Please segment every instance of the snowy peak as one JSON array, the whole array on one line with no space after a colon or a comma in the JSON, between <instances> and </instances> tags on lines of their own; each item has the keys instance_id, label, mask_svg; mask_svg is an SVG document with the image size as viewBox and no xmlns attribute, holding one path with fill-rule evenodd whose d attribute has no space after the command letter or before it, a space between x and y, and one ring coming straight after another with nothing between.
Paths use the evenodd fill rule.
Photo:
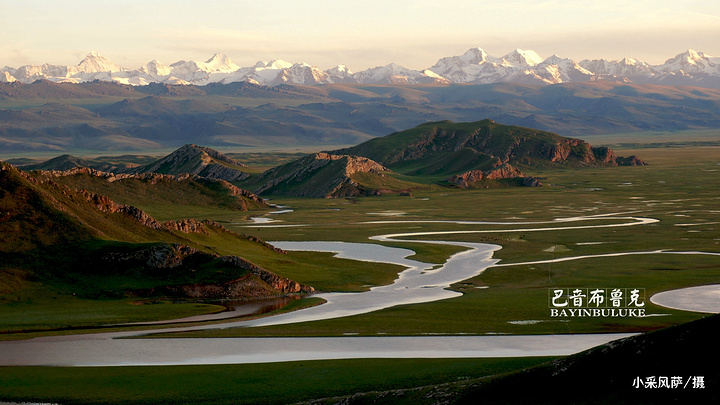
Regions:
<instances>
[{"instance_id":1,"label":"snowy peak","mask_svg":"<svg viewBox=\"0 0 720 405\"><path fill-rule=\"evenodd\" d=\"M17 81L11 74L9 71L3 70L4 71L0 71L0 82L4 82L9 83Z\"/></svg>"},{"instance_id":2,"label":"snowy peak","mask_svg":"<svg viewBox=\"0 0 720 405\"><path fill-rule=\"evenodd\" d=\"M294 65L292 63L285 61L281 59L277 59L272 61L265 67L272 69L285 69L290 68Z\"/></svg>"},{"instance_id":3,"label":"snowy peak","mask_svg":"<svg viewBox=\"0 0 720 405\"><path fill-rule=\"evenodd\" d=\"M687 51L677 55L673 58L669 59L662 65L658 67L659 72L667 73L692 74L711 75L720 75L720 58L714 58L702 52L697 52L689 48Z\"/></svg>"},{"instance_id":4,"label":"snowy peak","mask_svg":"<svg viewBox=\"0 0 720 405\"><path fill-rule=\"evenodd\" d=\"M563 64L568 62L572 62L572 60L567 58L562 58L555 54L551 56L542 61L541 64L548 65L558 65Z\"/></svg>"},{"instance_id":5,"label":"snowy peak","mask_svg":"<svg viewBox=\"0 0 720 405\"><path fill-rule=\"evenodd\" d=\"M489 57L487 53L481 48L477 47L478 48L472 48L465 52L462 56L458 57L459 60L468 64L478 64L489 61Z\"/></svg>"},{"instance_id":6,"label":"snowy peak","mask_svg":"<svg viewBox=\"0 0 720 405\"><path fill-rule=\"evenodd\" d=\"M353 74L346 65L338 65L326 71L327 73L337 75L351 75Z\"/></svg>"},{"instance_id":7,"label":"snowy peak","mask_svg":"<svg viewBox=\"0 0 720 405\"><path fill-rule=\"evenodd\" d=\"M204 63L205 71L212 73L217 72L226 73L230 73L238 70L241 67L233 63L231 59L222 53L218 52L212 57Z\"/></svg>"},{"instance_id":8,"label":"snowy peak","mask_svg":"<svg viewBox=\"0 0 720 405\"><path fill-rule=\"evenodd\" d=\"M405 68L395 63L390 64L373 68L354 74L352 77L360 83L373 84L418 84L443 82L448 83L447 79L441 77L436 74L429 75L423 72L418 71Z\"/></svg>"},{"instance_id":9,"label":"snowy peak","mask_svg":"<svg viewBox=\"0 0 720 405\"><path fill-rule=\"evenodd\" d=\"M697 52L692 49L688 49L687 51L683 53L676 56L676 58L680 58L680 57L684 58L684 61L689 64L696 64L706 58L703 52Z\"/></svg>"},{"instance_id":10,"label":"snowy peak","mask_svg":"<svg viewBox=\"0 0 720 405\"><path fill-rule=\"evenodd\" d=\"M597 80L610 80L643 84L692 85L720 88L720 59L691 49L679 54L660 65L653 65L631 58L609 61L604 59L584 60L578 63L571 59L553 55L543 60L537 53L531 50L516 49L501 57L490 56L483 48L474 47L459 55L444 57L428 69L414 70L392 63L353 73L346 65L339 65L324 71L306 63L292 63L278 58L269 62L261 61L250 67L240 67L221 51L204 61L180 61L167 66L156 59L135 70L126 69L93 51L76 66L45 65L26 65L19 68L5 67L0 70L0 82L12 82L31 83L39 79L61 82L80 83L94 80L109 81L132 85L145 85L151 83L160 83L178 85L245 82L269 86L284 84L312 85L340 83L383 84L459 83L480 84L506 82L545 84Z\"/></svg>"},{"instance_id":11,"label":"snowy peak","mask_svg":"<svg viewBox=\"0 0 720 405\"><path fill-rule=\"evenodd\" d=\"M93 51L85 57L77 66L77 71L87 73L114 72L120 72L128 69L125 69L94 51Z\"/></svg>"},{"instance_id":12,"label":"snowy peak","mask_svg":"<svg viewBox=\"0 0 720 405\"><path fill-rule=\"evenodd\" d=\"M327 74L326 79L325 79L327 83L352 83L356 82L353 72L349 70L348 66L342 65L338 65L324 72Z\"/></svg>"},{"instance_id":13,"label":"snowy peak","mask_svg":"<svg viewBox=\"0 0 720 405\"><path fill-rule=\"evenodd\" d=\"M325 83L328 73L324 72L313 66L311 66L305 63L298 63L287 68L281 69L275 84L285 83L309 85L315 85Z\"/></svg>"},{"instance_id":14,"label":"snowy peak","mask_svg":"<svg viewBox=\"0 0 720 405\"><path fill-rule=\"evenodd\" d=\"M501 58L508 62L513 66L525 67L536 66L543 62L543 60L535 51L529 50L516 49Z\"/></svg>"},{"instance_id":15,"label":"snowy peak","mask_svg":"<svg viewBox=\"0 0 720 405\"><path fill-rule=\"evenodd\" d=\"M139 70L143 73L154 76L169 76L172 72L172 68L169 66L163 64L157 60L153 60L144 66L142 66Z\"/></svg>"}]
</instances>

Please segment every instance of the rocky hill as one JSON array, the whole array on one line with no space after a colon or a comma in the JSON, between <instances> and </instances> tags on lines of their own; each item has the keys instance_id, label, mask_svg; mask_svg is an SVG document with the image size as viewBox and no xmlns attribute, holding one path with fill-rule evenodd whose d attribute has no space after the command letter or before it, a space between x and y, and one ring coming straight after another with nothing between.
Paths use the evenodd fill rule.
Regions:
<instances>
[{"instance_id":1,"label":"rocky hill","mask_svg":"<svg viewBox=\"0 0 720 405\"><path fill-rule=\"evenodd\" d=\"M229 181L236 181L246 179L250 175L244 170L248 170L246 166L228 157L213 149L192 144L189 144L182 147L170 154L155 162L129 170L130 173L153 173L177 175L184 174L188 174L195 175L211 179L217 179Z\"/></svg>"},{"instance_id":2,"label":"rocky hill","mask_svg":"<svg viewBox=\"0 0 720 405\"><path fill-rule=\"evenodd\" d=\"M254 238L232 233L215 223L190 219L161 223L137 207L116 202L106 196L83 189L76 189L55 182L62 177L32 175L0 162L0 251L0 277L6 272L20 272L37 283L83 298L118 297L131 293L142 296L151 288L153 296L160 295L192 297L198 286L224 285L228 288L206 288L202 298L253 298L311 291L312 288L278 276L240 257L222 256L204 251L208 247L198 245L191 235L197 233L234 240L236 244L250 244L272 256L284 254Z\"/></svg>"},{"instance_id":3,"label":"rocky hill","mask_svg":"<svg viewBox=\"0 0 720 405\"><path fill-rule=\"evenodd\" d=\"M396 172L412 176L445 176L449 182L465 187L483 179L491 180L527 177L521 170L543 167L589 167L631 165L644 165L638 157L620 158L608 147L594 147L582 140L524 127L502 125L488 119L476 122L460 123L445 121L427 123L408 130L373 139L354 147L338 150L333 153L363 156L378 162Z\"/></svg>"},{"instance_id":4,"label":"rocky hill","mask_svg":"<svg viewBox=\"0 0 720 405\"><path fill-rule=\"evenodd\" d=\"M542 186L541 180L525 173L537 168L570 167L577 168L628 165L645 165L643 161L634 156L626 158L619 157L607 147L594 147L584 141L530 128L502 125L489 120L467 123L455 123L448 121L426 123L411 129L376 138L353 147L309 155L290 163L271 169L243 183L243 187L249 188L260 194L331 198L392 193L408 194L413 189L431 183L448 184L463 188L498 186Z\"/></svg>"},{"instance_id":5,"label":"rocky hill","mask_svg":"<svg viewBox=\"0 0 720 405\"><path fill-rule=\"evenodd\" d=\"M27 170L57 170L62 171L80 167L91 167L96 166L94 162L82 158L67 154L65 154L48 160L42 163L25 165L22 169Z\"/></svg>"},{"instance_id":6,"label":"rocky hill","mask_svg":"<svg viewBox=\"0 0 720 405\"><path fill-rule=\"evenodd\" d=\"M119 174L143 174L192 175L205 178L229 181L236 181L246 179L252 171L249 167L211 148L190 144L186 144L168 155L145 164L123 165L113 164L108 162L109 157L93 158L82 158L67 154L56 157L43 162L17 165L24 170L65 171L70 169L83 167L105 172Z\"/></svg>"},{"instance_id":7,"label":"rocky hill","mask_svg":"<svg viewBox=\"0 0 720 405\"><path fill-rule=\"evenodd\" d=\"M375 178L383 178L389 170L378 163L366 158L355 156L324 153L315 153L290 163L268 170L253 181L256 193L261 194L292 195L292 196L330 198L366 195L370 194L374 191L357 181L357 177L362 174Z\"/></svg>"},{"instance_id":8,"label":"rocky hill","mask_svg":"<svg viewBox=\"0 0 720 405\"><path fill-rule=\"evenodd\" d=\"M178 206L186 205L203 206L213 206L243 211L263 209L269 208L269 204L259 196L232 184L227 181L188 174L175 175L151 173L134 174L105 172L85 167L77 167L69 170L59 171L37 171L30 173L35 178L49 180L76 189L83 189L108 196L118 202L139 206L155 206L159 205Z\"/></svg>"}]
</instances>

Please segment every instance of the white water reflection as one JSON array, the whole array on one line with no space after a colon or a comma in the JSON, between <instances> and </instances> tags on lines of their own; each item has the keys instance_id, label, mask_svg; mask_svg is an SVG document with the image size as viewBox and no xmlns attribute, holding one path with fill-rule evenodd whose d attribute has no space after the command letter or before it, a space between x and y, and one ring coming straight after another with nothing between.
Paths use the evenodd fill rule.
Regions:
<instances>
[{"instance_id":1,"label":"white water reflection","mask_svg":"<svg viewBox=\"0 0 720 405\"><path fill-rule=\"evenodd\" d=\"M433 264L413 260L406 258L416 253L412 250L365 243L329 242L270 242L276 247L290 251L307 251L334 252L336 257L355 260L395 264L407 267L391 285L372 287L369 292L352 293L327 293L315 295L326 300L326 304L294 312L250 321L226 324L227 327L238 326L265 326L336 318L362 314L399 305L425 303L455 297L463 294L447 290L450 285L476 276L498 261L491 256L500 246L481 243L473 243L433 241L438 244L449 244L467 247L468 250L452 255L439 269Z\"/></svg>"},{"instance_id":2,"label":"white water reflection","mask_svg":"<svg viewBox=\"0 0 720 405\"><path fill-rule=\"evenodd\" d=\"M277 221L275 219L264 217L251 217L249 219L254 222L252 223L259 224L264 224Z\"/></svg>"},{"instance_id":3,"label":"white water reflection","mask_svg":"<svg viewBox=\"0 0 720 405\"><path fill-rule=\"evenodd\" d=\"M590 334L586 335L482 336L372 337L302 338L206 338L184 339L102 339L84 340L62 339L0 342L0 366L105 366L260 363L309 360L364 358L473 358L537 356L560 356L569 355L614 340L626 337L632 334Z\"/></svg>"},{"instance_id":4,"label":"white water reflection","mask_svg":"<svg viewBox=\"0 0 720 405\"><path fill-rule=\"evenodd\" d=\"M485 357L563 355L577 352L627 335L570 335L435 337L378 337L300 338L165 339L119 340L114 338L169 331L157 330L49 337L16 342L0 342L0 365L104 365L157 364L216 364L326 359L382 357ZM413 251L374 244L331 242L283 242L275 245L286 250L315 250L337 252L339 256L351 259L392 263L407 267L391 285L375 287L368 292L320 294L327 304L291 313L251 321L171 329L173 332L245 326L256 326L291 323L361 314L392 306L451 298L461 294L446 289L449 285L474 277L497 262L491 255L500 246L466 242L401 240L407 242L462 246L468 249L450 257L441 267L434 269L434 265L408 259ZM593 216L559 219L551 222L556 223L603 219L631 221L615 224L522 229L516 226L503 232L518 232L601 228L650 224L658 221L650 218L619 217L609 214ZM419 236L495 232L500 230L475 230L470 231L426 232L383 235L370 238L379 241L395 241ZM509 224L505 223L451 221L460 224ZM677 254L708 254L701 252L673 252Z\"/></svg>"},{"instance_id":5,"label":"white water reflection","mask_svg":"<svg viewBox=\"0 0 720 405\"><path fill-rule=\"evenodd\" d=\"M694 312L709 313L720 313L720 284L699 286L673 290L658 293L649 298L652 303L668 308Z\"/></svg>"}]
</instances>

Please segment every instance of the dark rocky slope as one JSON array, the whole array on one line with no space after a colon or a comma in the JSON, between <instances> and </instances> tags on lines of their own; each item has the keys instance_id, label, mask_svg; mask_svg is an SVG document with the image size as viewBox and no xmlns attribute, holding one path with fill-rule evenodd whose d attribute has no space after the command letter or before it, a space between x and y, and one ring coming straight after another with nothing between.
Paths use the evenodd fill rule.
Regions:
<instances>
[{"instance_id":1,"label":"dark rocky slope","mask_svg":"<svg viewBox=\"0 0 720 405\"><path fill-rule=\"evenodd\" d=\"M162 223L136 207L116 202L106 196L85 190L77 190L48 179L40 179L6 164L0 164L0 244L0 272L22 272L35 281L84 298L118 297L128 294L144 294L204 298L253 298L313 291L310 287L276 275L240 257L234 256L221 256L203 251L185 233L199 233L218 235L260 245L271 255L284 253L252 237L235 234L212 222L189 219Z\"/></svg>"}]
</instances>

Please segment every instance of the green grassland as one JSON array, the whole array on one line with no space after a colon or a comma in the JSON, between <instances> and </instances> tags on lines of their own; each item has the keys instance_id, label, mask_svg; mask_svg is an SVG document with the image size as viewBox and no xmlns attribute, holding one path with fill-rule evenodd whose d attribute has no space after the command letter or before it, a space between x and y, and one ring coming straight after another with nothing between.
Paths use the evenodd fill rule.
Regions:
<instances>
[{"instance_id":1,"label":"green grassland","mask_svg":"<svg viewBox=\"0 0 720 405\"><path fill-rule=\"evenodd\" d=\"M211 219L238 233L256 236L268 241L289 240L317 240L367 242L370 236L387 233L474 230L486 232L443 236L444 240L486 242L503 246L494 256L504 263L523 262L573 256L658 249L720 251L717 201L719 147L691 147L674 149L653 148L621 153L638 153L650 166L576 169L541 169L528 174L543 177L544 187L513 187L493 189L463 190L429 184L413 190L413 197L392 195L346 199L271 198L271 202L292 207L293 212L269 216L263 211L245 212L201 204L180 206L146 200L141 207L160 220L189 218ZM465 295L451 300L393 308L351 318L284 326L205 332L209 335L338 335L348 332L367 334L476 333L570 333L645 330L688 321L701 315L664 309L649 304L648 313L671 314L649 318L604 320L590 319L548 320L547 288L594 287L646 288L647 297L662 290L720 282L720 267L717 257L657 254L580 260L560 263L491 268L479 276L453 287ZM363 291L374 285L390 284L402 267L337 259L328 253L290 252L284 256L230 233L213 230L206 234L182 234L182 240L220 255L239 255L275 273L315 287L318 291ZM659 223L631 227L525 232L501 232L514 226L502 225L468 225L424 222L372 223L379 221L547 221L555 218L612 213L659 218ZM20 285L0 305L14 305L12 312L57 309L59 321L39 320L34 326L66 324L63 305L50 306L32 297L40 296L17 276L5 275ZM385 244L415 250L413 259L439 264L463 248L406 241ZM84 304L128 309L128 318L146 321L153 310L162 319L187 315L169 305L138 307L107 301L90 301ZM277 221L272 224L294 226L290 227L269 227L249 222L247 217L264 215ZM581 225L617 223L623 220L599 220L577 223ZM217 308L188 306L188 315ZM116 323L115 316L108 316L105 323ZM68 305L71 309L79 298L74 297ZM148 237L132 236L140 243ZM87 325L103 323L95 318ZM528 325L517 321L540 321ZM101 286L112 282L112 278L102 281ZM87 324L79 320L73 327ZM431 236L416 239L436 239Z\"/></svg>"},{"instance_id":2,"label":"green grassland","mask_svg":"<svg viewBox=\"0 0 720 405\"><path fill-rule=\"evenodd\" d=\"M379 263L368 266L367 263L351 260L334 258L332 253L310 252L292 252L286 255L280 255L261 245L246 240L246 239L215 230L209 230L207 234L198 233L186 235L189 239L201 246L212 246L215 252L222 255L239 255L265 268L289 278L312 286L318 291L352 292L367 291L370 286L390 284L403 269L401 266ZM237 232L252 233L237 227Z\"/></svg>"},{"instance_id":3,"label":"green grassland","mask_svg":"<svg viewBox=\"0 0 720 405\"><path fill-rule=\"evenodd\" d=\"M458 235L443 235L443 240L486 242L503 246L494 256L506 264L584 255L657 250L720 252L720 213L717 209L719 182L720 147L694 147L678 149L643 149L641 156L650 166L543 170L530 174L544 177L544 186L537 188L505 188L490 190L458 190L436 186L414 190L413 197L390 196L348 199L284 199L277 201L293 208L293 212L272 217L282 225L307 225L291 227L269 227L229 224L229 228L256 235L265 240L336 240L367 242L370 236L388 233L464 230L481 230L494 232ZM392 308L354 317L293 325L205 332L196 336L217 336L340 335L348 332L364 334L483 333L573 333L639 331L654 329L699 318L701 314L671 310L647 304L648 314L668 314L655 317L598 319L593 318L549 319L547 288L597 288L601 287L645 288L648 300L653 293L676 288L720 282L720 260L714 256L654 254L650 255L594 258L559 263L491 268L479 276L453 287L465 295L451 300ZM556 218L605 214L657 218L659 223L639 226L530 232L501 232L514 227L506 225L468 225L413 222L401 223L363 223L372 221L455 220L495 221L547 221ZM388 244L417 250L416 259L439 264L460 248L409 242ZM548 224L540 226L598 225L625 222L621 220L597 220L568 224ZM299 272L293 275L299 280L309 277ZM288 258L304 254L289 252ZM420 239L438 239L431 235ZM640 151L621 151L627 154Z\"/></svg>"},{"instance_id":4,"label":"green grassland","mask_svg":"<svg viewBox=\"0 0 720 405\"><path fill-rule=\"evenodd\" d=\"M543 363L551 359L539 357L535 358L459 359L384 359L340 360L261 364L163 367L82 367L66 368L44 367L0 367L0 399L12 401L25 401L60 402L64 404L194 404L268 404L291 403L361 391L398 389L403 387L428 385L491 376Z\"/></svg>"},{"instance_id":5,"label":"green grassland","mask_svg":"<svg viewBox=\"0 0 720 405\"><path fill-rule=\"evenodd\" d=\"M615 151L625 155L636 153L650 166L576 169L540 169L526 174L543 178L543 186L464 190L428 184L412 190L412 196L392 195L343 199L270 198L273 203L291 207L293 212L275 215L259 212L241 212L215 206L174 207L161 204L144 207L162 219L209 218L240 234L252 235L268 241L309 240L368 242L370 236L389 233L476 230L489 232L421 237L416 239L436 239L493 243L503 247L493 255L504 264L584 255L657 250L720 252L720 177L720 147L681 147ZM716 256L654 254L650 255L595 258L557 263L490 268L480 275L453 286L463 296L431 303L401 306L352 317L292 325L174 334L164 336L334 336L352 332L362 335L595 333L600 332L640 332L699 319L703 314L665 309L647 302L647 313L664 315L644 318L590 318L550 319L548 307L548 288L645 288L647 298L658 291L720 282L720 259ZM530 358L523 359L365 360L303 362L256 365L158 367L62 368L0 367L0 398L4 400L73 403L286 403L355 392L435 384L461 379L488 376L537 364L548 359ZM90 327L110 323L179 317L218 309L204 304L131 305L131 300L87 300L62 294L27 279L20 271L3 273L4 301L0 303L0 325L17 330L43 324L58 328L69 325ZM392 282L400 267L334 259L327 253L292 252L282 256L240 237L214 230L207 234L183 235L194 244L220 254L238 254L274 272L325 291L357 291ZM510 225L468 225L426 222L370 223L380 221L486 221L525 222L610 213L659 219L657 223L638 226L509 233ZM413 259L440 264L463 248L406 241L385 244L415 250ZM531 226L538 227L613 224L627 221L618 219ZM294 225L290 227L269 227L247 221L248 216L264 216L277 220L270 225ZM28 315L29 324L21 324L24 314Z\"/></svg>"}]
</instances>

